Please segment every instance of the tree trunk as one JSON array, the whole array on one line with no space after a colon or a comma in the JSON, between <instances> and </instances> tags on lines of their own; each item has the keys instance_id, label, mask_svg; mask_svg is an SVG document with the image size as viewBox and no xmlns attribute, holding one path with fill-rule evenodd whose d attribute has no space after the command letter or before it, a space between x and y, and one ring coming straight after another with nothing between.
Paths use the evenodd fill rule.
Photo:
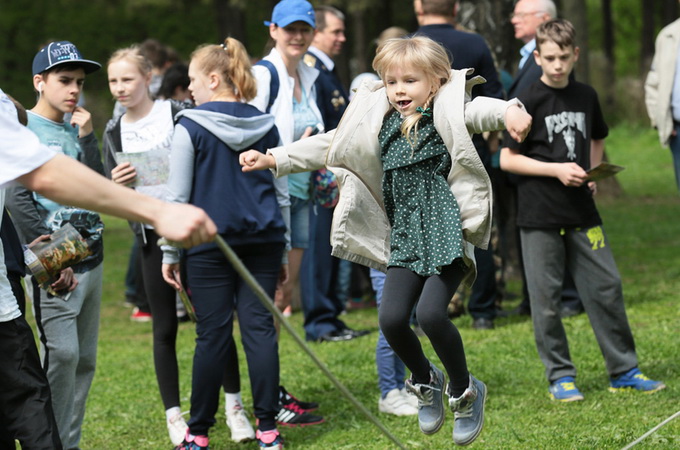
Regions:
<instances>
[{"instance_id":1,"label":"tree trunk","mask_svg":"<svg viewBox=\"0 0 680 450\"><path fill-rule=\"evenodd\" d=\"M244 13L242 9L234 4L231 0L214 0L215 18L220 41L224 40L227 37L232 37L239 40L247 47L247 38L244 27Z\"/></svg>"},{"instance_id":2,"label":"tree trunk","mask_svg":"<svg viewBox=\"0 0 680 450\"><path fill-rule=\"evenodd\" d=\"M514 38L514 30L509 18L514 8L512 1L504 0L468 0L461 2L457 22L467 28L482 35L485 39L494 56L498 69L507 70L510 74L514 74L519 58L518 51L522 44Z\"/></svg>"},{"instance_id":3,"label":"tree trunk","mask_svg":"<svg viewBox=\"0 0 680 450\"><path fill-rule=\"evenodd\" d=\"M570 21L575 28L577 44L580 48L580 54L578 63L575 69L575 75L577 80L585 83L589 83L589 63L588 59L589 51L589 33L587 17L587 8L585 0L574 0L562 2L563 10L557 15ZM607 1L608 0L603 0L603 4Z\"/></svg>"},{"instance_id":4,"label":"tree trunk","mask_svg":"<svg viewBox=\"0 0 680 450\"><path fill-rule=\"evenodd\" d=\"M660 24L663 26L667 25L675 20L678 16L678 0L662 0L661 15L661 19ZM657 8L647 7L652 11Z\"/></svg>"},{"instance_id":5,"label":"tree trunk","mask_svg":"<svg viewBox=\"0 0 680 450\"><path fill-rule=\"evenodd\" d=\"M640 74L643 78L645 76L650 67L654 52L655 30L655 24L654 11L657 10L657 0L641 0L642 12L641 43L640 62ZM678 2L674 0L674 4Z\"/></svg>"}]
</instances>

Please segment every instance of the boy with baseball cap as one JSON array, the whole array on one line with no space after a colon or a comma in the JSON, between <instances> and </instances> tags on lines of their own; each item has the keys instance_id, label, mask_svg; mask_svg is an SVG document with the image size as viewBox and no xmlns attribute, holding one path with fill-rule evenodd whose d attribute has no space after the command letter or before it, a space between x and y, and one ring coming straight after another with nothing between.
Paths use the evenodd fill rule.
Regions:
<instances>
[{"instance_id":1,"label":"boy with baseball cap","mask_svg":"<svg viewBox=\"0 0 680 450\"><path fill-rule=\"evenodd\" d=\"M103 256L102 233L104 226L98 214L87 210L61 205L23 187L14 187L8 193L7 203L25 244L52 233L69 222L86 239L92 254L80 263L68 269L62 270L58 278L48 286L41 287L33 280L33 301L41 343L42 362L51 388L54 413L64 448L78 448L86 401L95 370L99 315L102 290L102 264ZM86 75L99 69L101 64L83 58L76 46L68 41L50 42L36 54L33 61L33 85L38 94L37 104L28 112L28 126L48 148L76 159L103 175L103 167L89 112L77 105ZM72 114L68 121L63 120L67 113Z\"/></svg>"}]
</instances>

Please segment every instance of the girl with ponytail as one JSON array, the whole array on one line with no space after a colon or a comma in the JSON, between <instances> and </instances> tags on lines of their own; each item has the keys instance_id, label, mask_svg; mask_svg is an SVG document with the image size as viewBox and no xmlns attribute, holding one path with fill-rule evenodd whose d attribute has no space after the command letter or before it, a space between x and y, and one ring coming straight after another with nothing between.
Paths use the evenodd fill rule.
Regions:
<instances>
[{"instance_id":1,"label":"girl with ponytail","mask_svg":"<svg viewBox=\"0 0 680 450\"><path fill-rule=\"evenodd\" d=\"M218 232L233 249L266 292L273 298L280 276L285 278L287 271L283 263L286 227L279 207L271 173L243 174L240 169L239 153L250 148L263 152L279 143L279 136L273 117L246 103L256 96L256 84L246 50L237 39L227 38L222 45L203 45L193 52L189 66L190 90L197 107L179 113L172 146L168 191L169 201L201 205L218 226ZM276 415L279 409L279 369L278 348L273 317L233 268L214 243L188 249L186 260L187 282L190 288L197 318L197 335L192 378L191 413L185 438L177 449L203 449L208 447L208 430L214 423L219 401L219 392L230 355L235 355L232 333L234 314L238 315L251 383L255 417L258 422L257 436L276 434ZM179 273L179 256L175 248L163 247L163 278L176 289L182 289Z\"/></svg>"}]
</instances>

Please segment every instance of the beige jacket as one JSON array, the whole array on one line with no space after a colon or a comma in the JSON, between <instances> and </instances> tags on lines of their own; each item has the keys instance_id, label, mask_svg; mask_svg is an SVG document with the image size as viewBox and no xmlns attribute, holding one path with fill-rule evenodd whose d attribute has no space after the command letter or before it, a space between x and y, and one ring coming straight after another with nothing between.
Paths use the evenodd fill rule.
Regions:
<instances>
[{"instance_id":1,"label":"beige jacket","mask_svg":"<svg viewBox=\"0 0 680 450\"><path fill-rule=\"evenodd\" d=\"M379 81L367 81L362 84L351 101L336 130L269 150L276 160L275 176L281 176L291 173L321 168L325 165L337 175L340 189L340 197L334 213L330 239L334 256L385 271L390 252L390 227L383 203L382 182L383 175L378 136L385 115L390 107L383 84ZM471 134L504 128L505 111L510 104L518 104L517 99L509 102L479 96L470 103L470 91L474 85L485 81L480 76L466 82L466 73L472 73L472 69L452 71L452 78L436 95L434 103L435 127L449 150L452 158L452 168L447 180L459 205L466 247L466 263L474 269L474 245L485 249L488 245L491 223L492 190L490 180L471 139ZM468 277L469 284L474 277Z\"/></svg>"},{"instance_id":2,"label":"beige jacket","mask_svg":"<svg viewBox=\"0 0 680 450\"><path fill-rule=\"evenodd\" d=\"M650 70L645 81L645 102L652 126L657 128L661 145L668 146L673 129L673 121L671 109L671 98L680 41L680 18L662 29L657 36L655 47L655 53Z\"/></svg>"}]
</instances>

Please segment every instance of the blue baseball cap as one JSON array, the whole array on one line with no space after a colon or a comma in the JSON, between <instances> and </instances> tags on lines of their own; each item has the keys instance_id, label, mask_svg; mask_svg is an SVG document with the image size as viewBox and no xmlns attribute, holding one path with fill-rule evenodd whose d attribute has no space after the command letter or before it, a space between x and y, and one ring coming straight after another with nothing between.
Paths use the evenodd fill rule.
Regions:
<instances>
[{"instance_id":1,"label":"blue baseball cap","mask_svg":"<svg viewBox=\"0 0 680 450\"><path fill-rule=\"evenodd\" d=\"M274 24L280 27L285 27L294 22L301 21L309 24L312 28L316 28L315 19L315 12L313 7L308 1L302 0L282 0L274 7L271 21L266 21L263 23L267 26Z\"/></svg>"},{"instance_id":2,"label":"blue baseball cap","mask_svg":"<svg viewBox=\"0 0 680 450\"><path fill-rule=\"evenodd\" d=\"M91 73L101 68L101 64L93 61L84 59L75 45L68 41L50 42L35 55L32 66L33 75L37 75L62 64L70 63L74 63L82 66L86 74Z\"/></svg>"}]
</instances>

